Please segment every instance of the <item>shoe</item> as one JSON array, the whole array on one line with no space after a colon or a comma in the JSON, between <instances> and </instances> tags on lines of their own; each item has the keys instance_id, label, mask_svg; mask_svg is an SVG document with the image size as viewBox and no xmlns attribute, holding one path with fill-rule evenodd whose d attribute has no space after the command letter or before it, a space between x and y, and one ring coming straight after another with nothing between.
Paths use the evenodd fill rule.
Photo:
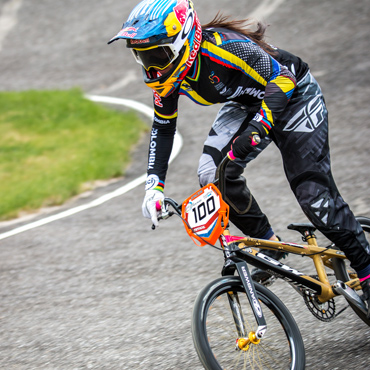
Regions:
<instances>
[{"instance_id":1,"label":"shoe","mask_svg":"<svg viewBox=\"0 0 370 370\"><path fill-rule=\"evenodd\" d=\"M365 303L367 307L367 318L370 319L370 278L368 278L360 283L363 291L362 299Z\"/></svg>"},{"instance_id":2,"label":"shoe","mask_svg":"<svg viewBox=\"0 0 370 370\"><path fill-rule=\"evenodd\" d=\"M251 276L253 281L257 282L265 286L267 286L272 285L276 278L266 271L258 268L254 268L251 272ZM272 250L262 249L259 251L261 252L267 256L272 258L276 260L281 260L281 259L286 257L288 253L284 252Z\"/></svg>"}]
</instances>

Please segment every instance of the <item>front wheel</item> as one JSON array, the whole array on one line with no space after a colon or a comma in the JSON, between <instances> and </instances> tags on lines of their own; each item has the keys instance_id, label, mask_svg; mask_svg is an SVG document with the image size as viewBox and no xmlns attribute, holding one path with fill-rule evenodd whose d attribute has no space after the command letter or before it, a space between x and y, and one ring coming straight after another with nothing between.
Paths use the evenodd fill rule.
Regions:
<instances>
[{"instance_id":1,"label":"front wheel","mask_svg":"<svg viewBox=\"0 0 370 370\"><path fill-rule=\"evenodd\" d=\"M349 261L337 258L333 258L332 261L334 271L337 279L346 282L357 277L356 271L350 267ZM369 243L370 243L370 218L364 217L356 217L362 228ZM347 301L356 314L370 327L370 319L368 319L366 315L353 304L349 301Z\"/></svg>"},{"instance_id":2,"label":"front wheel","mask_svg":"<svg viewBox=\"0 0 370 370\"><path fill-rule=\"evenodd\" d=\"M255 283L256 290L267 324L267 331L261 340L255 337L255 332L257 325L254 315L241 280L238 276L224 276L210 283L200 292L195 302L193 313L192 328L194 344L199 357L205 369L210 370L275 369L292 369L297 370L305 368L305 352L302 338L296 323L287 308L273 293L263 286Z\"/></svg>"}]
</instances>

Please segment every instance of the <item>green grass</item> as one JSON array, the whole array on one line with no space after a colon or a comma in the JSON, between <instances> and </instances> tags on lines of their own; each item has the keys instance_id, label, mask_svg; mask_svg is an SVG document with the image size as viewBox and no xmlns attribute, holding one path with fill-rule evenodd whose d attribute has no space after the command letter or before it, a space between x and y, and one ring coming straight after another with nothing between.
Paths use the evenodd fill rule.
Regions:
<instances>
[{"instance_id":1,"label":"green grass","mask_svg":"<svg viewBox=\"0 0 370 370\"><path fill-rule=\"evenodd\" d=\"M133 112L123 113L109 109L85 99L81 91L76 89L65 91L46 91L0 92L0 220L14 218L22 211L32 211L44 206L58 205L87 189L85 183L100 179L108 179L121 176L130 159L130 150L146 127Z\"/></svg>"}]
</instances>

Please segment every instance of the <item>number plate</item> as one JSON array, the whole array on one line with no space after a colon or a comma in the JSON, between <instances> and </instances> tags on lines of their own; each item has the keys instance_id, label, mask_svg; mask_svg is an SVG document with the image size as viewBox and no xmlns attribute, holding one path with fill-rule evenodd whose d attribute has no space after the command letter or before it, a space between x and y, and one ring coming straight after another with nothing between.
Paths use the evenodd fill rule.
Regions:
<instances>
[{"instance_id":1,"label":"number plate","mask_svg":"<svg viewBox=\"0 0 370 370\"><path fill-rule=\"evenodd\" d=\"M204 246L208 243L214 245L222 233L227 226L229 209L228 205L224 202L218 189L214 184L209 184L196 192L183 202L182 209L182 217L185 219L184 224L187 231L197 245L199 245L196 241L200 242L200 246Z\"/></svg>"}]
</instances>

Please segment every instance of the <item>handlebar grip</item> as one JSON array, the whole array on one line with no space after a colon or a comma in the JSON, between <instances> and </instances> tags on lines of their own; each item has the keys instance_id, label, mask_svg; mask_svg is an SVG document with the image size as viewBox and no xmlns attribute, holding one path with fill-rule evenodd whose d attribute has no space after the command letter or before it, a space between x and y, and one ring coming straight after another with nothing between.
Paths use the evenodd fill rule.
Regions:
<instances>
[{"instance_id":1,"label":"handlebar grip","mask_svg":"<svg viewBox=\"0 0 370 370\"><path fill-rule=\"evenodd\" d=\"M227 153L227 157L231 160L234 161L236 158L231 150Z\"/></svg>"},{"instance_id":2,"label":"handlebar grip","mask_svg":"<svg viewBox=\"0 0 370 370\"><path fill-rule=\"evenodd\" d=\"M160 200L159 199L156 203L156 209L157 211L161 211L162 207L162 201Z\"/></svg>"}]
</instances>

